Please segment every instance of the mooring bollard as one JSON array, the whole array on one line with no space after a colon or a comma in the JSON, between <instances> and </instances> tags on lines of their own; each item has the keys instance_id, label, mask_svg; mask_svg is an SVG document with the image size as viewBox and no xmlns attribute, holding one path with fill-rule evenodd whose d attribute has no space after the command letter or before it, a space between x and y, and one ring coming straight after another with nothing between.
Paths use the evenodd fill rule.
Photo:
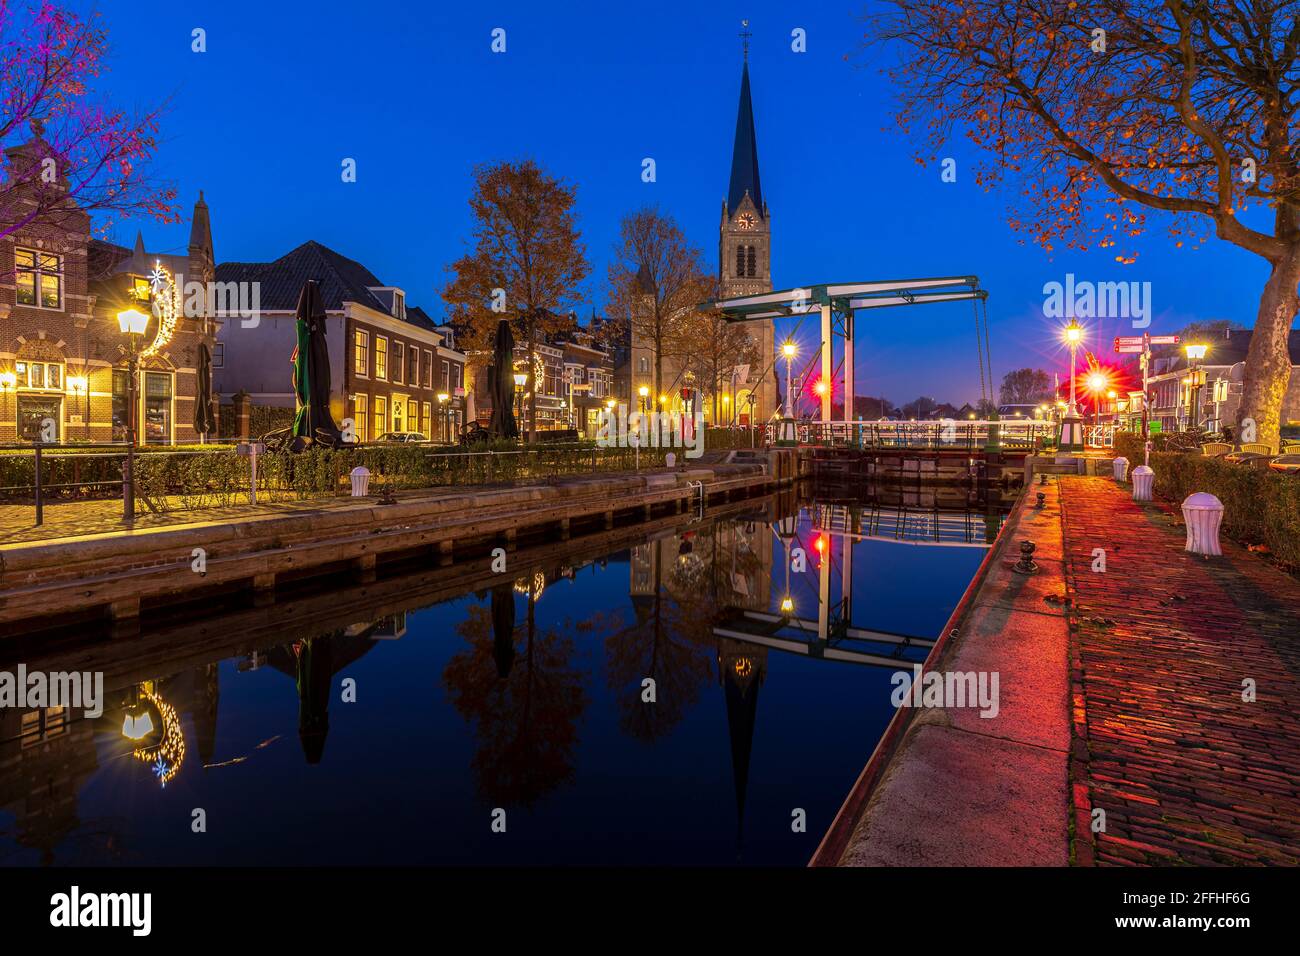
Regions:
<instances>
[{"instance_id":1,"label":"mooring bollard","mask_svg":"<svg viewBox=\"0 0 1300 956\"><path fill-rule=\"evenodd\" d=\"M368 469L363 466L357 466L350 472L351 492L351 497L362 497L367 495L370 473Z\"/></svg>"},{"instance_id":2,"label":"mooring bollard","mask_svg":"<svg viewBox=\"0 0 1300 956\"><path fill-rule=\"evenodd\" d=\"M1142 465L1132 469L1133 501L1151 501L1153 493L1154 472L1149 466Z\"/></svg>"},{"instance_id":3,"label":"mooring bollard","mask_svg":"<svg viewBox=\"0 0 1300 956\"><path fill-rule=\"evenodd\" d=\"M1218 556L1222 554L1219 542L1219 532L1223 514L1223 503L1215 496L1208 493L1192 493L1181 504L1187 531L1185 550L1194 554Z\"/></svg>"},{"instance_id":4,"label":"mooring bollard","mask_svg":"<svg viewBox=\"0 0 1300 956\"><path fill-rule=\"evenodd\" d=\"M1129 463L1128 459L1122 456L1113 459L1113 466L1114 480L1121 483L1127 479L1127 475Z\"/></svg>"},{"instance_id":5,"label":"mooring bollard","mask_svg":"<svg viewBox=\"0 0 1300 956\"><path fill-rule=\"evenodd\" d=\"M665 466L669 469L674 469L676 466L676 455L672 452L668 452L665 456Z\"/></svg>"},{"instance_id":6,"label":"mooring bollard","mask_svg":"<svg viewBox=\"0 0 1300 956\"><path fill-rule=\"evenodd\" d=\"M1038 572L1038 567L1032 559L1036 546L1033 542L1025 540L1020 543L1020 559L1012 568L1013 571L1022 574L1032 574Z\"/></svg>"}]
</instances>

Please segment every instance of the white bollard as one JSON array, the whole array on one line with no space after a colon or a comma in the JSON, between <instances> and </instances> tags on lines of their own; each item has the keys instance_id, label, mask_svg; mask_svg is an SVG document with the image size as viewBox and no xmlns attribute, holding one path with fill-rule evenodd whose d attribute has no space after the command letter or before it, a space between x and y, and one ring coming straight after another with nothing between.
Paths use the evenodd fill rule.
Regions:
<instances>
[{"instance_id":1,"label":"white bollard","mask_svg":"<svg viewBox=\"0 0 1300 956\"><path fill-rule=\"evenodd\" d=\"M1126 480L1129 463L1128 459L1124 457L1118 457L1113 460L1113 468L1114 480L1117 482L1122 482Z\"/></svg>"},{"instance_id":2,"label":"white bollard","mask_svg":"<svg viewBox=\"0 0 1300 956\"><path fill-rule=\"evenodd\" d=\"M1154 472L1149 466L1142 465L1133 469L1132 473L1133 495L1133 501L1151 501L1153 496Z\"/></svg>"},{"instance_id":3,"label":"white bollard","mask_svg":"<svg viewBox=\"0 0 1300 956\"><path fill-rule=\"evenodd\" d=\"M676 455L672 452L668 452L665 456L665 464L667 468L672 469L676 467Z\"/></svg>"},{"instance_id":4,"label":"white bollard","mask_svg":"<svg viewBox=\"0 0 1300 956\"><path fill-rule=\"evenodd\" d=\"M351 489L351 496L356 497L366 496L368 492L368 488L370 473L368 469L363 466L358 466L350 471Z\"/></svg>"},{"instance_id":5,"label":"white bollard","mask_svg":"<svg viewBox=\"0 0 1300 956\"><path fill-rule=\"evenodd\" d=\"M1208 493L1193 493L1181 504L1187 531L1185 550L1194 554L1218 556L1222 554L1219 542L1219 532L1223 514L1223 503L1215 496Z\"/></svg>"}]
</instances>

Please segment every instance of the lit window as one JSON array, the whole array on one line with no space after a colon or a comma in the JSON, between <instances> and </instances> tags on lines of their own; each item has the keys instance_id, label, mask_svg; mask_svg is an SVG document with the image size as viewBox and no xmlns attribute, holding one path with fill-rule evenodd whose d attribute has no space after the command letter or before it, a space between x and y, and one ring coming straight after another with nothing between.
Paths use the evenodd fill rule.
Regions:
<instances>
[{"instance_id":1,"label":"lit window","mask_svg":"<svg viewBox=\"0 0 1300 956\"><path fill-rule=\"evenodd\" d=\"M21 248L15 250L16 300L18 304L41 308L58 309L62 308L62 284L63 278L62 257Z\"/></svg>"},{"instance_id":2,"label":"lit window","mask_svg":"<svg viewBox=\"0 0 1300 956\"><path fill-rule=\"evenodd\" d=\"M358 329L355 334L355 344L354 367L355 374L360 377L367 377L369 370L369 336L367 332Z\"/></svg>"},{"instance_id":3,"label":"lit window","mask_svg":"<svg viewBox=\"0 0 1300 956\"><path fill-rule=\"evenodd\" d=\"M376 379L383 380L387 380L387 364L388 342L387 338L382 336L376 336L375 343L375 375Z\"/></svg>"},{"instance_id":4,"label":"lit window","mask_svg":"<svg viewBox=\"0 0 1300 956\"><path fill-rule=\"evenodd\" d=\"M353 422L355 435L357 442L365 442L367 438L367 395L359 394L353 397Z\"/></svg>"}]
</instances>

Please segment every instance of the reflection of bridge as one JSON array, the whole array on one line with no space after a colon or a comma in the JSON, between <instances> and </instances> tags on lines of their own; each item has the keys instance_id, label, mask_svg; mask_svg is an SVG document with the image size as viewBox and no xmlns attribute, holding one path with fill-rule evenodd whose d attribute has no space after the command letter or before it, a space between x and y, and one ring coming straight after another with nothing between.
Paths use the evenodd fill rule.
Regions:
<instances>
[{"instance_id":1,"label":"reflection of bridge","mask_svg":"<svg viewBox=\"0 0 1300 956\"><path fill-rule=\"evenodd\" d=\"M1001 515L997 512L978 514L969 510L949 511L933 508L864 506L860 507L820 504L813 510L813 531L858 540L873 540L926 546L986 548L995 540L1001 525Z\"/></svg>"},{"instance_id":2,"label":"reflection of bridge","mask_svg":"<svg viewBox=\"0 0 1300 956\"><path fill-rule=\"evenodd\" d=\"M910 647L928 650L935 641L888 632L852 627L837 612L817 621L770 613L746 610L724 625L713 627L715 636L818 659L894 668L913 661L901 654ZM869 652L849 643L891 645L895 647L894 655ZM777 632L793 629L799 636L784 636Z\"/></svg>"}]
</instances>

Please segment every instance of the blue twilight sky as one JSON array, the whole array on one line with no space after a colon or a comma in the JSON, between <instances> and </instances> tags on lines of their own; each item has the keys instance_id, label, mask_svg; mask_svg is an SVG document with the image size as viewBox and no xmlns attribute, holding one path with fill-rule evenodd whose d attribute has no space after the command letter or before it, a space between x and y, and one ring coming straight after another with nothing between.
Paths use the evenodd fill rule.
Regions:
<instances>
[{"instance_id":1,"label":"blue twilight sky","mask_svg":"<svg viewBox=\"0 0 1300 956\"><path fill-rule=\"evenodd\" d=\"M964 140L944 151L957 160L957 183L941 183L939 168L916 165L916 144L894 127L892 84L860 56L862 3L626 3L590 2L447 4L393 0L380 4L343 0L176 2L144 7L122 0L97 3L110 31L113 57L100 89L121 107L139 107L170 98L155 172L177 184L187 212L201 187L210 205L218 260L268 261L311 238L361 262L437 316L445 265L459 255L468 234L470 170L475 163L529 155L577 184L580 224L593 267L584 315L604 302L604 275L620 216L646 203L659 203L716 264L720 207L727 188L741 68L740 19L751 19L751 71L763 189L772 214L774 283L780 288L830 281L976 274L989 291L995 374L1028 364L1065 372L1052 321L1043 317L1043 285L1073 272L1081 280L1151 282L1155 332L1170 331L1194 319L1229 318L1251 326L1266 270L1260 260L1223 244L1176 250L1161 227L1141 243L1139 264L1122 268L1106 252L1049 255L1013 234L1006 225L1007 194L987 194L975 186ZM971 306L962 304L882 310L858 322L857 391L905 402L923 393L959 404L980 397ZM189 228L144 223L147 246L154 251L182 250ZM1093 323L1092 344L1109 352L1110 336L1133 332L1120 321ZM490 52L491 30L507 30L507 53ZM191 53L191 30L206 29L207 53ZM658 182L641 182L642 158L656 159ZM358 182L340 181L345 156L357 160ZM807 53L791 52L791 30L806 30ZM135 225L117 230L118 241L133 240Z\"/></svg>"}]
</instances>

